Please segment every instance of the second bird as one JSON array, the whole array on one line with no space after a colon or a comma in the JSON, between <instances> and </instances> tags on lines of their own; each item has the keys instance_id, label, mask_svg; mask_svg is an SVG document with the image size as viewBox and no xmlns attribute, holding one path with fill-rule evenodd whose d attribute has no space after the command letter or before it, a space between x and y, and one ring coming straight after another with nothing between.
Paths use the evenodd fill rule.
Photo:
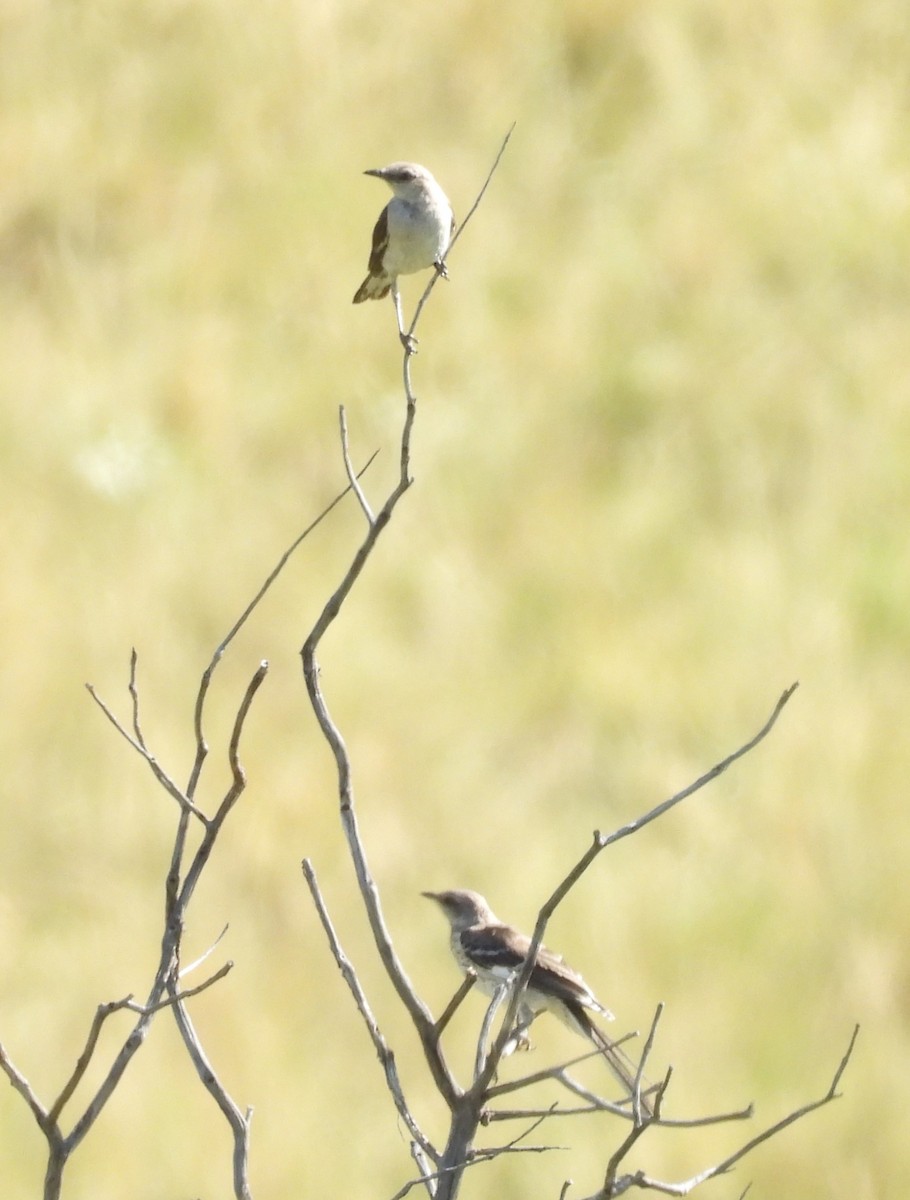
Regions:
<instances>
[{"instance_id":1,"label":"second bird","mask_svg":"<svg viewBox=\"0 0 910 1200\"><path fill-rule=\"evenodd\" d=\"M450 890L441 892L423 892L424 896L437 902L450 923L450 946L455 959L462 972L473 972L481 989L491 995L523 967L532 939L498 920L481 894L466 890ZM519 1010L519 1022L526 1027L540 1013L548 1011L577 1033L591 1041L601 1052L614 1073L633 1097L636 1091L636 1067L613 1042L604 1035L588 1014L592 1011L611 1021L614 1015L600 1003L582 977L559 956L540 946ZM653 1110L647 1098L641 1093L642 1111L650 1117Z\"/></svg>"}]
</instances>

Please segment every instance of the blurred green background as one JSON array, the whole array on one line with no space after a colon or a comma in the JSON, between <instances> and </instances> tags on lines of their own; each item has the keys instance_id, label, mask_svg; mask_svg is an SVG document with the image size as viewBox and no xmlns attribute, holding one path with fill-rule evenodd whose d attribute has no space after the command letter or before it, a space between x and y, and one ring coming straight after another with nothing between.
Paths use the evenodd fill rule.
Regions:
<instances>
[{"instance_id":1,"label":"blurred green background","mask_svg":"<svg viewBox=\"0 0 910 1200\"><path fill-rule=\"evenodd\" d=\"M864 1026L840 1101L767 1145L704 1195L773 1197L898 1197L909 1187L907 780L910 767L910 8L896 0L665 4L454 0L444 5L290 0L7 0L0 12L0 508L4 568L0 815L0 1038L46 1102L72 1069L97 1002L146 990L155 961L174 806L84 693L87 679L126 717L129 647L137 646L146 736L163 764L184 779L192 757L191 708L201 668L281 551L343 484L336 407L346 404L355 459L382 450L365 483L374 502L392 485L403 405L392 305L351 306L386 189L359 172L404 157L428 164L464 215L511 121L518 125L501 167L420 326L415 482L322 652L323 686L354 757L360 819L390 924L415 984L438 1012L457 984L441 919L418 891L472 885L506 918L524 924L590 841L683 786L754 733L791 680L802 685L771 738L708 791L602 857L557 914L549 934L629 1028L646 1026L658 999L668 1005L654 1062L676 1066L672 1113L694 1115L756 1101L759 1125L824 1092L856 1020ZM257 1200L309 1195L390 1196L414 1171L370 1045L330 959L300 876L299 859L312 855L346 947L363 974L419 1115L438 1139L443 1116L369 942L337 821L331 760L306 703L297 649L364 530L350 501L302 548L224 662L211 695L206 805L226 784L225 737L246 681L262 657L272 664L245 733L249 785L201 885L186 937L189 958L231 925L213 962L234 958L235 971L191 1010L209 1054L240 1105L254 1105L252 1179ZM229 1195L229 1135L163 1016L67 1175L66 1200L215 1198ZM555 1196L568 1175L576 1197L596 1188L617 1127L591 1121L554 1121L542 1137L571 1149L475 1169L464 1196ZM0 1175L5 1199L40 1195L44 1146L20 1097L0 1086ZM692 1174L747 1136L727 1127L647 1137L630 1161L670 1178ZM540 1023L534 1067L580 1048L555 1023ZM453 1032L452 1057L465 1068L482 1005L470 998Z\"/></svg>"}]
</instances>

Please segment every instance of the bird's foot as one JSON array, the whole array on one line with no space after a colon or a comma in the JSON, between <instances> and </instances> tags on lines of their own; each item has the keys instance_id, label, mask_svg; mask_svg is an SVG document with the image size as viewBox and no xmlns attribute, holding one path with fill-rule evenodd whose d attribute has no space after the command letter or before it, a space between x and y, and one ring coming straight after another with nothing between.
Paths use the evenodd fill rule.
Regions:
<instances>
[{"instance_id":1,"label":"bird's foot","mask_svg":"<svg viewBox=\"0 0 910 1200\"><path fill-rule=\"evenodd\" d=\"M530 1037L526 1029L519 1028L515 1030L510 1038L504 1047L503 1056L509 1055L515 1052L526 1052L532 1050L532 1045Z\"/></svg>"},{"instance_id":2,"label":"bird's foot","mask_svg":"<svg viewBox=\"0 0 910 1200\"><path fill-rule=\"evenodd\" d=\"M400 340L406 352L409 356L417 354L418 339L414 336L408 333L400 332Z\"/></svg>"},{"instance_id":3,"label":"bird's foot","mask_svg":"<svg viewBox=\"0 0 910 1200\"><path fill-rule=\"evenodd\" d=\"M445 279L449 279L449 275L445 261L439 260L435 260L434 265L437 275Z\"/></svg>"}]
</instances>

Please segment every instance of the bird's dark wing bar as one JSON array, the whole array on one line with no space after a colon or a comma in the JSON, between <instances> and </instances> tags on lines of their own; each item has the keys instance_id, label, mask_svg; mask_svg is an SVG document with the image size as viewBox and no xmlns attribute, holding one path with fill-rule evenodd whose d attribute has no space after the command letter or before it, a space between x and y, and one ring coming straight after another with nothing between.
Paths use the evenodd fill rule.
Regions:
<instances>
[{"instance_id":1,"label":"bird's dark wing bar","mask_svg":"<svg viewBox=\"0 0 910 1200\"><path fill-rule=\"evenodd\" d=\"M382 210L373 231L372 246L369 261L369 271L371 275L381 275L383 271L383 260L389 243L388 228L388 206Z\"/></svg>"},{"instance_id":2,"label":"bird's dark wing bar","mask_svg":"<svg viewBox=\"0 0 910 1200\"><path fill-rule=\"evenodd\" d=\"M495 970L511 971L520 968L524 960L523 948L514 946L507 935L509 931L500 926L465 929L461 934L461 944L468 959L482 970Z\"/></svg>"},{"instance_id":3,"label":"bird's dark wing bar","mask_svg":"<svg viewBox=\"0 0 910 1200\"><path fill-rule=\"evenodd\" d=\"M530 945L530 939L506 925L491 925L479 928L472 928L462 932L461 939L466 955L479 969L510 971L520 968L526 958ZM582 977L564 962L561 957L541 946L529 982L529 988L560 1000L574 1002L587 1002L591 995Z\"/></svg>"}]
</instances>

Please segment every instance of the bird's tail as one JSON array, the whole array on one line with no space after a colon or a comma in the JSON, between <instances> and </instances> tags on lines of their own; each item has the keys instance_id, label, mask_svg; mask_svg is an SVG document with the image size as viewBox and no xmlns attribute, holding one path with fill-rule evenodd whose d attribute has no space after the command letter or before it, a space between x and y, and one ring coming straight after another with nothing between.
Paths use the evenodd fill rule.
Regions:
<instances>
[{"instance_id":1,"label":"bird's tail","mask_svg":"<svg viewBox=\"0 0 910 1200\"><path fill-rule=\"evenodd\" d=\"M365 279L355 294L352 302L357 304L370 299L382 299L389 293L392 282L392 278L384 274L369 274Z\"/></svg>"},{"instance_id":2,"label":"bird's tail","mask_svg":"<svg viewBox=\"0 0 910 1200\"><path fill-rule=\"evenodd\" d=\"M583 1009L576 1017L582 1018L586 1034L602 1053L614 1075L628 1090L630 1097L634 1097L636 1088L637 1065L613 1042L598 1028ZM644 1091L650 1089L645 1080L640 1080L639 1085L642 1089L640 1094L642 1114L648 1117L653 1116L653 1106Z\"/></svg>"}]
</instances>

